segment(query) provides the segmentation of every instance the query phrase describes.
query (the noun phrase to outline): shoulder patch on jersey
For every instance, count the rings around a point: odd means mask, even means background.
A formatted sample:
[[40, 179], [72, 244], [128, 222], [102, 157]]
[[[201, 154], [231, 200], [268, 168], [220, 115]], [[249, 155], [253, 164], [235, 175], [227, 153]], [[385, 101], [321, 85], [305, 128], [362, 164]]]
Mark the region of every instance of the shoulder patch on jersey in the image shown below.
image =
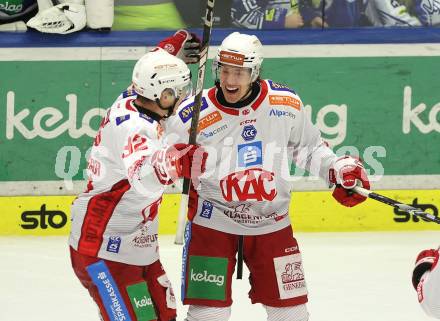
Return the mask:
[[220, 113], [221, 112], [215, 111], [200, 119], [199, 122], [197, 132], [198, 133], [202, 130], [203, 130], [218, 122], [222, 120], [222, 117]]
[[132, 96], [137, 95], [136, 90], [135, 92], [134, 88], [129, 88], [122, 93], [122, 97], [125, 98]]
[[155, 122], [154, 121], [154, 119], [143, 113], [139, 113], [140, 118], [144, 119], [151, 123]]
[[296, 97], [281, 95], [269, 95], [269, 101], [270, 105], [283, 105], [291, 107], [297, 110], [300, 110], [301, 106], [301, 104], [300, 100], [295, 98]]
[[268, 80], [269, 85], [272, 90], [279, 91], [285, 91], [290, 92], [294, 94], [296, 94], [296, 92], [288, 87], [287, 85], [282, 84], [271, 81], [273, 80]]
[[125, 115], [116, 117], [116, 125], [118, 126], [124, 122], [130, 119], [130, 114]]
[[[192, 118], [193, 111], [194, 107], [194, 101], [192, 102], [180, 110], [178, 114], [183, 123], [185, 123]], [[201, 111], [207, 108], [208, 106], [208, 104], [205, 97], [202, 97], [201, 106]]]

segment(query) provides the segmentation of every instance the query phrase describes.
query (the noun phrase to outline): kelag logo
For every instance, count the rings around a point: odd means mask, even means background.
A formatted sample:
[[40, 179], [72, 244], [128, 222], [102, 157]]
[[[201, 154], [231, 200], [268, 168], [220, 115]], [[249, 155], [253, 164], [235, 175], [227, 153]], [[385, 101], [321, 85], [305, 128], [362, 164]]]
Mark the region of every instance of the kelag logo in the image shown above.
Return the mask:
[[[428, 222], [430, 222], [424, 219], [403, 211], [401, 211], [396, 208], [395, 207], [394, 212], [394, 214], [398, 217], [394, 217], [394, 221], [398, 223], [415, 222], [423, 221]], [[412, 206], [416, 208], [420, 208], [421, 210], [432, 214], [437, 217], [438, 217], [438, 208], [433, 204], [419, 204], [417, 199], [416, 197], [413, 201]]]
[[[60, 109], [49, 107], [39, 108], [32, 120], [26, 120], [30, 113], [30, 108], [25, 108], [16, 113], [15, 106], [15, 93], [8, 90], [6, 102], [6, 116], [8, 120], [6, 123], [6, 138], [10, 140], [14, 139], [14, 132], [20, 133], [25, 139], [32, 139], [39, 137], [46, 139], [53, 139], [67, 132], [71, 138], [76, 139], [86, 135], [94, 138], [97, 132], [91, 126], [92, 118], [97, 117], [101, 118], [105, 113], [105, 109], [97, 108], [90, 108], [83, 116], [80, 120], [77, 112], [78, 106], [76, 94], [69, 94], [65, 96], [68, 103], [68, 111], [63, 113]], [[34, 124], [32, 129], [24, 125], [28, 123]], [[67, 118], [64, 122], [60, 122], [63, 118]], [[81, 124], [81, 128], [77, 128], [77, 124]]]
[[196, 256], [189, 256], [189, 270], [187, 276], [188, 276], [187, 280], [188, 284], [186, 296], [188, 298], [206, 299], [215, 300], [225, 300], [226, 292], [226, 282], [228, 259], [220, 257]]
[[23, 4], [20, 3], [23, 1], [12, 0], [8, 0], [10, 1], [6, 1], [6, 3], [0, 3], [0, 10], [2, 11], [6, 11], [8, 14], [15, 13], [15, 14], [21, 12], [23, 8]]
[[20, 226], [24, 229], [35, 229], [39, 227], [42, 229], [46, 229], [50, 226], [52, 228], [57, 229], [61, 228], [65, 226], [67, 222], [67, 215], [63, 212], [58, 210], [50, 211], [46, 211], [46, 204], [43, 204], [39, 210], [33, 211], [26, 211], [21, 214], [21, 218], [24, 223]]

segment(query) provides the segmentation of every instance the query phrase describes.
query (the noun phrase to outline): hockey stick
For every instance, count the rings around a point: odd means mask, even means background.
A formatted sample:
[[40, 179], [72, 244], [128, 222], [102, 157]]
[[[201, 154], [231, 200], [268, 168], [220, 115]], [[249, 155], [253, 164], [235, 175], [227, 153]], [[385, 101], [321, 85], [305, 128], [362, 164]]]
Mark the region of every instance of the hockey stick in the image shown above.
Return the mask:
[[243, 273], [243, 250], [244, 236], [242, 235], [240, 235], [238, 241], [237, 260], [237, 279], [242, 279]]
[[400, 210], [408, 213], [422, 218], [426, 220], [440, 224], [440, 218], [428, 213], [424, 212], [420, 209], [406, 204], [401, 203], [397, 201], [376, 193], [358, 186], [351, 189], [358, 194], [368, 198], [370, 198], [380, 202], [394, 207]]
[[[199, 119], [201, 105], [201, 101], [205, 75], [205, 72], [208, 55], [209, 44], [213, 21], [213, 12], [215, 0], [207, 0], [206, 12], [204, 21], [203, 32], [203, 37], [201, 47], [200, 59], [198, 69], [198, 75], [194, 103], [192, 114], [192, 118], [189, 136], [189, 144], [196, 144], [197, 130]], [[175, 240], [174, 244], [183, 244], [183, 237], [185, 221], [189, 198], [189, 191], [191, 180], [185, 178], [183, 182], [182, 194], [177, 223], [177, 228]]]

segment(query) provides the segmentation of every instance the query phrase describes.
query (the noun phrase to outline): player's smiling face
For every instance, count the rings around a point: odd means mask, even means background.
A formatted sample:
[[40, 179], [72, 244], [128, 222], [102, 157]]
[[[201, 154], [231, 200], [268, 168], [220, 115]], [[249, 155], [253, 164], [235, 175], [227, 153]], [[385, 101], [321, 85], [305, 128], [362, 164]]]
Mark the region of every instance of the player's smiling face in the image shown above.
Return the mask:
[[236, 67], [227, 65], [222, 65], [220, 68], [220, 73], [219, 78], [220, 82], [220, 86], [223, 92], [225, 98], [228, 103], [236, 103], [243, 99], [249, 93], [249, 89], [251, 84], [251, 68]]

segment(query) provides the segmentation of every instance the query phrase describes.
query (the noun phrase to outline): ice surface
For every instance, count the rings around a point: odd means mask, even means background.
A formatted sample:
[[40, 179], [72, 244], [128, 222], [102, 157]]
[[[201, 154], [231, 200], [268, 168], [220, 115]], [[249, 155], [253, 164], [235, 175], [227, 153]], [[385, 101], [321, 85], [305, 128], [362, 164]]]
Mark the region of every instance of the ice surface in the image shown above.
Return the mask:
[[[440, 232], [402, 232], [386, 233], [298, 233], [297, 237], [303, 257], [306, 280], [308, 285], [310, 321], [423, 321], [434, 320], [425, 316], [417, 301], [416, 294], [411, 285], [410, 278], [415, 258], [420, 250], [431, 247], [437, 247], [440, 243]], [[0, 237], [0, 321], [98, 321], [97, 309], [88, 294], [76, 278], [71, 268], [68, 252], [67, 237]], [[243, 280], [233, 280], [233, 303], [231, 321], [256, 320], [266, 320], [265, 310], [259, 305], [252, 305], [247, 295], [249, 287], [246, 268]], [[180, 270], [181, 247], [173, 244], [174, 236], [160, 236], [162, 262], [173, 284], [176, 294], [180, 300]], [[178, 304], [178, 320], [184, 320], [186, 308]]]

